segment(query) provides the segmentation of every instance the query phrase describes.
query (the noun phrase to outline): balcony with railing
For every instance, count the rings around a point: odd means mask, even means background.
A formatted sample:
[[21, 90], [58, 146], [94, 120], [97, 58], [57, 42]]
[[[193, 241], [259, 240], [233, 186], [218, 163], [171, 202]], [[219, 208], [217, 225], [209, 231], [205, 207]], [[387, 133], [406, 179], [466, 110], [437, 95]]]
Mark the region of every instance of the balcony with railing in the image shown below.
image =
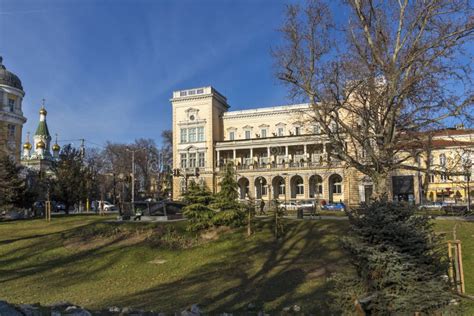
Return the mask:
[[221, 159], [216, 165], [216, 171], [226, 164], [232, 162], [237, 170], [260, 171], [264, 171], [273, 170], [277, 171], [288, 170], [299, 170], [319, 168], [340, 167], [343, 162], [332, 157], [329, 157], [327, 153], [309, 153], [306, 155], [276, 155], [272, 157], [255, 157], [251, 158], [247, 157], [227, 158]]

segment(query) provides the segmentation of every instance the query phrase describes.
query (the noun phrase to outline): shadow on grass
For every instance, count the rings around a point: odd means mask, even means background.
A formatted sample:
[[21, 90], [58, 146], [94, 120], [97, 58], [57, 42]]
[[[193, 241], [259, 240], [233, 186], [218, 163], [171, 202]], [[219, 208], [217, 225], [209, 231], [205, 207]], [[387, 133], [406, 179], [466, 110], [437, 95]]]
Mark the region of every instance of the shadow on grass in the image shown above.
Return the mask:
[[[290, 224], [284, 238], [276, 241], [267, 234], [267, 240], [253, 240], [260, 239], [258, 235], [245, 239], [238, 235], [239, 242], [234, 242], [216, 259], [175, 280], [146, 290], [109, 301], [104, 305], [132, 306], [138, 308], [156, 308], [160, 310], [171, 311], [186, 307], [194, 303], [199, 303], [209, 313], [224, 312], [222, 311], [243, 312], [247, 310], [247, 305], [251, 302], [257, 307], [263, 308], [268, 311], [281, 311], [284, 307], [296, 304], [310, 307], [304, 312], [318, 312], [318, 314], [329, 314], [327, 299], [328, 284], [326, 280], [331, 273], [337, 271], [345, 263], [345, 259], [338, 250], [339, 245], [335, 233], [343, 233], [345, 224], [326, 221], [317, 224], [304, 222]], [[235, 234], [229, 234], [221, 238], [236, 238]], [[328, 240], [328, 234], [333, 235]]]
[[[170, 251], [176, 255], [176, 260], [182, 260], [181, 252], [187, 255], [188, 261], [177, 263], [188, 265], [185, 273], [167, 277], [165, 282], [157, 280], [141, 280], [139, 286], [123, 290], [126, 285], [121, 285], [121, 294], [112, 299], [98, 298], [93, 293], [87, 294], [93, 306], [105, 307], [115, 305], [172, 312], [199, 302], [209, 314], [221, 311], [246, 312], [249, 302], [268, 311], [281, 311], [284, 307], [296, 304], [303, 306], [306, 313], [328, 314], [327, 295], [328, 288], [327, 277], [345, 265], [345, 259], [340, 252], [337, 236], [347, 232], [347, 224], [340, 221], [288, 221], [286, 235], [277, 241], [272, 237], [269, 221], [259, 220], [259, 231], [251, 237], [244, 238], [244, 229], [224, 234], [216, 241], [211, 242], [204, 247], [217, 247], [222, 250], [210, 251], [215, 257], [201, 259], [199, 253], [204, 248], [196, 247], [192, 249]], [[0, 245], [0, 288], [16, 284], [42, 283], [43, 288], [88, 287], [92, 280], [102, 279], [109, 283], [115, 279], [134, 281], [133, 277], [140, 277], [139, 269], [143, 269], [147, 259], [143, 258], [142, 263], [132, 267], [133, 273], [126, 270], [116, 271], [111, 269], [116, 265], [120, 265], [130, 257], [137, 255], [137, 248], [147, 249], [147, 253], [152, 255], [160, 250], [161, 244], [144, 241], [134, 244], [124, 244], [120, 238], [111, 238], [85, 249], [63, 250], [65, 240], [83, 234], [93, 234], [107, 224], [93, 222], [51, 233], [39, 234], [5, 240]], [[197, 260], [189, 260], [189, 255], [195, 255]], [[109, 224], [114, 229], [123, 225]], [[139, 263], [140, 259], [134, 259], [133, 263]], [[181, 223], [178, 230], [183, 228]]]
[[[28, 236], [7, 240], [0, 241], [0, 252], [1, 256], [0, 263], [0, 284], [31, 277], [40, 276], [44, 279], [40, 280], [45, 283], [44, 274], [52, 274], [47, 281], [49, 286], [57, 286], [72, 285], [83, 282], [89, 279], [114, 263], [120, 261], [120, 256], [124, 254], [124, 249], [131, 246], [127, 246], [115, 247], [124, 239], [118, 238], [112, 238], [108, 241], [85, 250], [81, 249], [70, 249], [66, 255], [56, 252], [65, 247], [65, 241], [76, 236], [82, 231], [89, 231], [98, 225], [99, 223], [94, 222], [51, 233]], [[87, 261], [94, 258], [94, 267], [84, 265], [88, 269], [79, 269], [76, 264]], [[13, 247], [14, 242], [26, 242], [24, 245]], [[101, 264], [97, 264], [100, 258], [106, 259]], [[61, 273], [55, 273], [55, 269], [62, 269]], [[12, 249], [7, 250], [1, 249], [8, 246]], [[13, 269], [4, 267], [15, 267]]]

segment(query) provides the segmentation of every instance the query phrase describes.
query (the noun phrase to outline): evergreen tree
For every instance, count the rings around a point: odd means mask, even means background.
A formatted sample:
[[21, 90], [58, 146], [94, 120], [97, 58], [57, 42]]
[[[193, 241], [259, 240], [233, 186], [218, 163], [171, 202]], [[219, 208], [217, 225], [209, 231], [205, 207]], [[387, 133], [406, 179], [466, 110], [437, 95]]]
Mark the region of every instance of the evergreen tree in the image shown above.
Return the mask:
[[241, 207], [238, 201], [238, 185], [236, 179], [236, 174], [233, 165], [229, 162], [224, 168], [221, 181], [219, 182], [220, 190], [215, 196], [214, 202], [212, 207], [221, 211], [233, 210], [237, 209]]
[[8, 155], [4, 153], [0, 153], [0, 210], [5, 211], [9, 210], [15, 206], [21, 206], [22, 198], [25, 192], [25, 179], [21, 175], [22, 167], [16, 164]]
[[51, 194], [55, 200], [63, 202], [66, 207], [66, 213], [68, 213], [69, 208], [80, 201], [85, 198], [87, 174], [87, 171], [83, 164], [80, 150], [73, 148], [70, 144], [63, 147], [59, 156], [59, 161], [53, 166], [54, 176], [54, 180]]
[[214, 201], [211, 206], [218, 211], [213, 220], [215, 225], [220, 226], [220, 225], [235, 226], [242, 226], [245, 221], [245, 206], [238, 202], [238, 187], [235, 170], [232, 163], [230, 163], [225, 166], [221, 181], [220, 182], [220, 191], [215, 196]]
[[190, 231], [197, 231], [201, 230], [206, 229], [212, 226], [212, 220], [215, 214], [215, 212], [208, 206], [212, 199], [212, 195], [210, 191], [203, 185], [199, 185], [193, 181], [191, 181], [186, 191], [183, 195], [183, 201], [188, 205], [183, 208], [183, 213], [188, 220], [188, 224], [187, 229]]
[[188, 205], [200, 203], [199, 204], [209, 205], [211, 203], [213, 196], [212, 198], [212, 193], [208, 190], [206, 186], [197, 184], [195, 181], [191, 181], [188, 186], [187, 190], [182, 196], [182, 201]]
[[354, 309], [354, 304], [357, 299], [371, 315], [407, 315], [419, 312], [426, 314], [433, 314], [437, 312], [443, 312], [453, 307], [449, 304], [453, 297], [449, 284], [445, 277], [447, 270], [447, 262], [443, 255], [446, 251], [441, 242], [440, 237], [436, 236], [433, 230], [432, 223], [428, 218], [414, 215], [414, 206], [398, 206], [381, 199], [349, 215], [352, 232], [349, 237], [343, 238], [343, 245], [350, 257], [349, 261], [355, 269], [356, 274], [339, 275], [335, 277], [334, 305], [339, 312], [350, 314]]

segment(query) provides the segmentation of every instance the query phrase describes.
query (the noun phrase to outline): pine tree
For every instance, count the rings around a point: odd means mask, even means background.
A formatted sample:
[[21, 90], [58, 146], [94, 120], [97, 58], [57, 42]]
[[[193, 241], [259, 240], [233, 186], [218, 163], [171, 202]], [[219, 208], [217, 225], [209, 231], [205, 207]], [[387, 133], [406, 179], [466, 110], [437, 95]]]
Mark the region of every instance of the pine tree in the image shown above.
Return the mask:
[[414, 215], [414, 206], [396, 206], [385, 199], [373, 203], [350, 215], [350, 221], [352, 232], [349, 237], [343, 238], [343, 245], [350, 257], [349, 261], [355, 269], [355, 274], [339, 275], [335, 277], [334, 304], [338, 312], [349, 313], [354, 310], [354, 304], [357, 299], [371, 315], [408, 315], [417, 312], [432, 314], [445, 311], [453, 307], [449, 305], [453, 297], [449, 284], [445, 277], [447, 270], [447, 262], [443, 255], [446, 251], [441, 242], [440, 237], [435, 235], [431, 222], [428, 218]]
[[211, 207], [219, 211], [214, 218], [214, 225], [219, 226], [223, 225], [230, 226], [242, 226], [245, 221], [245, 206], [238, 202], [238, 185], [236, 179], [236, 174], [233, 165], [230, 163], [225, 166], [221, 181], [220, 182], [220, 191], [215, 196], [214, 201], [211, 206]]
[[197, 184], [195, 181], [191, 181], [189, 185], [188, 186], [187, 190], [182, 196], [182, 201], [188, 205], [200, 203], [199, 204], [209, 205], [213, 199], [212, 194], [207, 188], [206, 186]]
[[6, 154], [0, 152], [0, 210], [5, 211], [11, 210], [12, 207], [21, 205], [22, 199], [26, 189], [24, 177], [21, 176], [22, 167], [18, 165]]
[[214, 202], [212, 206], [217, 209], [221, 211], [234, 210], [240, 207], [238, 200], [238, 185], [236, 179], [236, 174], [233, 165], [230, 163], [225, 166], [221, 181], [219, 183], [220, 187], [220, 191], [216, 194]]
[[208, 206], [212, 199], [212, 195], [210, 191], [203, 185], [199, 185], [193, 181], [191, 181], [186, 191], [183, 195], [183, 201], [188, 205], [183, 208], [184, 214], [188, 220], [188, 224], [187, 229], [190, 231], [197, 231], [209, 228], [213, 225], [212, 219], [216, 213]]

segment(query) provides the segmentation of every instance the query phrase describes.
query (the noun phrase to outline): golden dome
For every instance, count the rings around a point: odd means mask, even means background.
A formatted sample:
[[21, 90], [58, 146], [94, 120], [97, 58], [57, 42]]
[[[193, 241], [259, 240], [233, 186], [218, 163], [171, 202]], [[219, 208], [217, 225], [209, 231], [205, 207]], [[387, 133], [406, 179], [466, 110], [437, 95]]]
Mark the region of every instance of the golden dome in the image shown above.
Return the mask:
[[52, 150], [55, 151], [59, 151], [60, 150], [60, 146], [56, 143], [52, 146]]
[[39, 114], [42, 115], [47, 115], [47, 112], [45, 108], [44, 107], [44, 106], [40, 109]]
[[23, 144], [23, 148], [26, 149], [30, 150], [32, 147], [31, 143], [29, 142], [27, 142]]
[[36, 147], [37, 149], [40, 148], [44, 149], [46, 147], [44, 142], [41, 140], [37, 143]]

